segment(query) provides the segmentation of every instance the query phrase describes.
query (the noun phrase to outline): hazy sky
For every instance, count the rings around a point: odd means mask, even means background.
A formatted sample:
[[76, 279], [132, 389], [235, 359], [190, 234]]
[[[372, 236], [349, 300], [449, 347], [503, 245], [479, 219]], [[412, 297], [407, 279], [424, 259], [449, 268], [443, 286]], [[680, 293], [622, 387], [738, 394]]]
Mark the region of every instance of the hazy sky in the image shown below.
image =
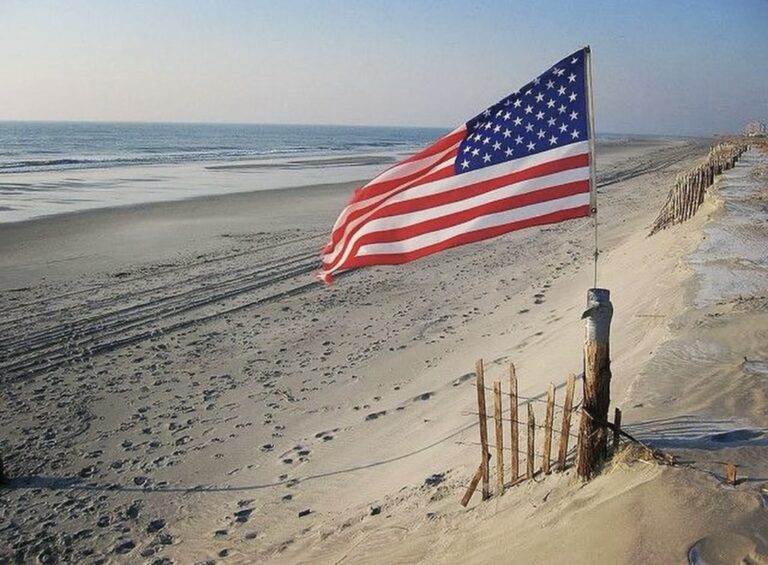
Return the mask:
[[741, 130], [746, 121], [756, 118], [768, 121], [768, 0], [632, 1], [374, 1], [238, 1], [0, 0], [0, 120], [85, 120], [367, 124], [454, 127], [585, 44], [592, 44], [596, 129], [605, 132], [703, 134]]

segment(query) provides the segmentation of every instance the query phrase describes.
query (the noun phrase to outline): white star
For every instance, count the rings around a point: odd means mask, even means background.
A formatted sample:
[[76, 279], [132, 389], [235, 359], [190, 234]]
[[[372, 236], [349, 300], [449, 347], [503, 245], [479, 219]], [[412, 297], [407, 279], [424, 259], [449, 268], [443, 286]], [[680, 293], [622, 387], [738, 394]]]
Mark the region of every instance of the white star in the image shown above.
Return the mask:
[[507, 157], [511, 157], [513, 153], [513, 149], [512, 148], [508, 148], [505, 150], [505, 154]]
[[558, 76], [558, 77], [563, 75], [565, 71], [566, 70], [562, 69], [557, 68], [553, 70], [553, 73]]
[[504, 101], [504, 105], [505, 107], [510, 105], [512, 103], [511, 100], [512, 99], [507, 99]]
[[514, 101], [513, 106], [515, 108], [520, 108], [521, 104], [521, 100], [519, 98]]
[[571, 83], [575, 82], [576, 78], [576, 75], [572, 73], [568, 76], [568, 79], [570, 83]]
[[515, 139], [516, 144], [522, 144], [523, 140], [522, 136], [518, 135]]
[[534, 82], [534, 85], [538, 85], [539, 84], [541, 79], [539, 78], [541, 77], [537, 77], [533, 82]]
[[558, 67], [554, 67], [552, 70], [553, 74], [559, 76], [560, 72], [561, 72], [559, 68]]
[[579, 136], [580, 132], [577, 130], [573, 130], [571, 133], [571, 135], [573, 139], [577, 139]]
[[465, 169], [469, 168], [470, 165], [469, 161], [467, 161], [466, 159], [461, 163], [462, 169]]
[[525, 95], [530, 95], [532, 91], [532, 89], [529, 89], [525, 91]]
[[567, 132], [568, 127], [564, 122], [559, 128], [560, 132], [563, 133]]
[[485, 146], [486, 145], [490, 142], [490, 137], [486, 136], [483, 140], [482, 142]]
[[488, 162], [490, 162], [491, 158], [491, 157], [487, 152], [483, 157], [483, 161], [487, 163]]
[[486, 109], [483, 113], [483, 114], [485, 117], [489, 117], [491, 114], [491, 113], [490, 109]]
[[537, 133], [537, 135], [539, 139], [543, 139], [545, 137], [545, 133], [547, 133], [542, 129], [540, 129]]
[[484, 126], [483, 126], [485, 130], [487, 130], [491, 128], [492, 126], [491, 122], [486, 122]]
[[558, 138], [553, 135], [552, 135], [549, 140], [551, 146], [557, 143], [558, 139]]
[[560, 87], [558, 90], [558, 95], [564, 95], [566, 91], [566, 89], [564, 86], [560, 86]]
[[467, 153], [467, 152], [471, 151], [472, 148], [469, 146], [465, 146], [464, 151], [463, 149], [463, 153]]
[[572, 120], [576, 120], [578, 118], [578, 114], [576, 111], [572, 111], [570, 115], [570, 119]]
[[554, 82], [551, 80], [550, 80], [546, 83], [547, 89], [551, 89], [554, 88]]
[[559, 105], [558, 112], [561, 114], [565, 113], [566, 109], [566, 107], [565, 105], [561, 105], [560, 107]]
[[540, 111], [536, 114], [536, 118], [540, 120], [543, 119], [544, 115], [544, 112], [542, 111]]
[[498, 110], [496, 114], [496, 118], [497, 117], [501, 116], [504, 112], [503, 110]]
[[549, 108], [553, 108], [555, 105], [555, 101], [552, 99], [550, 99], [547, 103], [547, 107]]
[[577, 57], [573, 57], [571, 61], [571, 64], [576, 64], [578, 62], [578, 58]]
[[505, 139], [510, 137], [512, 132], [508, 128], [504, 130], [503, 135]]
[[499, 150], [501, 149], [501, 145], [499, 141], [496, 141], [493, 146], [494, 150], [498, 151]]
[[522, 122], [522, 118], [518, 116], [518, 117], [515, 118], [514, 123], [515, 126], [520, 126]]
[[532, 106], [529, 105], [525, 107], [525, 113], [527, 114], [531, 114], [533, 109]]
[[534, 127], [531, 123], [527, 123], [525, 127], [526, 131], [528, 132], [532, 132]]
[[548, 125], [550, 126], [554, 126], [556, 122], [555, 117], [554, 119], [553, 117], [548, 120]]
[[540, 102], [544, 99], [544, 95], [542, 93], [538, 93], [535, 98], [536, 98], [536, 102]]
[[479, 152], [479, 150], [480, 149], [476, 148], [472, 150], [472, 156], [478, 156]]
[[510, 119], [511, 115], [511, 112], [506, 112], [503, 118], [505, 121]]
[[572, 102], [576, 100], [577, 96], [578, 95], [574, 92], [572, 92], [569, 96], [569, 100]]
[[501, 127], [498, 123], [493, 129], [494, 134], [495, 133], [498, 133], [500, 131]]
[[531, 151], [535, 148], [535, 143], [531, 142], [530, 141], [527, 145], [528, 150]]

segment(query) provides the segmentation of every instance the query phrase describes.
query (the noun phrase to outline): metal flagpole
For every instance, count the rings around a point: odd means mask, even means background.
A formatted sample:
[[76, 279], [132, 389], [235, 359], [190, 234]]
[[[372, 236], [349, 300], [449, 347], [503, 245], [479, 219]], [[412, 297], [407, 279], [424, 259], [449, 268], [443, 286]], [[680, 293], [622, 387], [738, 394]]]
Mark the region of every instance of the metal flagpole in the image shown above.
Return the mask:
[[593, 219], [594, 231], [594, 284], [593, 288], [597, 288], [598, 268], [598, 257], [599, 253], [598, 244], [597, 192], [596, 181], [595, 150], [595, 133], [593, 103], [592, 83], [591, 49], [588, 44], [584, 49], [586, 76], [587, 103], [588, 119], [587, 123], [588, 129], [589, 148], [590, 156], [590, 211]]

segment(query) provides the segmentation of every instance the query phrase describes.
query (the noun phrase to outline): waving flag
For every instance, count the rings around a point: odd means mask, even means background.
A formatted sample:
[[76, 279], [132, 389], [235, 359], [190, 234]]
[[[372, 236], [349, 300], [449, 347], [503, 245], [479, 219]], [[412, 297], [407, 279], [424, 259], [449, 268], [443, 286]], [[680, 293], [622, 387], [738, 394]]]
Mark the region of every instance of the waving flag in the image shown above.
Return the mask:
[[589, 215], [594, 209], [592, 171], [593, 157], [589, 108], [589, 47], [567, 57], [521, 88], [420, 152], [393, 166], [356, 191], [333, 227], [329, 243], [323, 248], [321, 279], [329, 283], [336, 272], [364, 266], [403, 263], [456, 246], [486, 239], [526, 227], [553, 223]]

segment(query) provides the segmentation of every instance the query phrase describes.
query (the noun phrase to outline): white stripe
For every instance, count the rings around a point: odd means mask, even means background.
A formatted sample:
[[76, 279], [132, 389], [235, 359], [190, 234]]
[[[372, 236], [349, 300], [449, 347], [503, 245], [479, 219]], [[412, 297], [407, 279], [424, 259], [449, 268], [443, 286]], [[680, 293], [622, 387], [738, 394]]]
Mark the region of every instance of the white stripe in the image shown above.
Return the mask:
[[394, 242], [366, 244], [358, 250], [357, 256], [377, 254], [400, 254], [410, 252], [436, 244], [461, 234], [499, 226], [541, 216], [558, 211], [570, 209], [588, 205], [590, 201], [590, 194], [586, 192], [554, 200], [548, 201], [510, 210], [482, 216], [454, 226], [416, 236], [409, 239]]
[[572, 182], [584, 181], [589, 179], [589, 167], [581, 167], [530, 179], [504, 186], [466, 199], [416, 211], [374, 219], [362, 226], [343, 247], [323, 258], [325, 263], [330, 263], [341, 252], [345, 252], [341, 264], [348, 259], [354, 245], [364, 235], [397, 228], [403, 228], [429, 220], [435, 219], [466, 210], [502, 199]]
[[[469, 184], [485, 181], [549, 162], [586, 153], [588, 149], [588, 142], [584, 141], [549, 150], [538, 154], [513, 160], [443, 179], [411, 187], [397, 194], [397, 188], [376, 199], [380, 201], [387, 199], [384, 205], [394, 202], [400, 202], [454, 189]], [[365, 214], [357, 218], [346, 227], [344, 236], [338, 241], [332, 253], [334, 257], [339, 253], [345, 241], [346, 235], [354, 226], [358, 225], [379, 208], [375, 208]], [[326, 262], [330, 262], [334, 258], [325, 258]], [[369, 199], [366, 205], [370, 204], [375, 199]], [[347, 209], [342, 214], [346, 219]], [[338, 229], [339, 225], [334, 225], [334, 231]], [[396, 194], [388, 199], [392, 192]]]
[[[514, 172], [517, 168], [514, 161], [496, 165], [468, 173], [447, 178], [408, 189], [392, 197], [388, 201], [357, 218], [346, 226], [344, 235], [330, 252], [322, 257], [326, 264], [334, 262], [339, 255], [346, 252], [342, 262], [346, 261], [353, 245], [361, 236], [372, 232], [401, 227], [442, 216], [464, 209], [470, 208], [502, 198], [580, 180], [588, 180], [588, 167], [573, 169], [534, 178], [503, 186], [497, 189], [460, 201], [401, 215], [375, 219], [366, 223], [369, 217], [393, 203], [406, 201], [418, 197], [430, 195], [461, 187], [463, 185], [488, 180]], [[562, 157], [563, 150], [570, 146], [557, 148], [554, 160], [572, 156], [567, 153]], [[347, 240], [347, 234], [362, 224], [362, 228]], [[572, 144], [583, 148], [586, 142]], [[487, 171], [493, 168], [496, 174], [490, 175]]]

